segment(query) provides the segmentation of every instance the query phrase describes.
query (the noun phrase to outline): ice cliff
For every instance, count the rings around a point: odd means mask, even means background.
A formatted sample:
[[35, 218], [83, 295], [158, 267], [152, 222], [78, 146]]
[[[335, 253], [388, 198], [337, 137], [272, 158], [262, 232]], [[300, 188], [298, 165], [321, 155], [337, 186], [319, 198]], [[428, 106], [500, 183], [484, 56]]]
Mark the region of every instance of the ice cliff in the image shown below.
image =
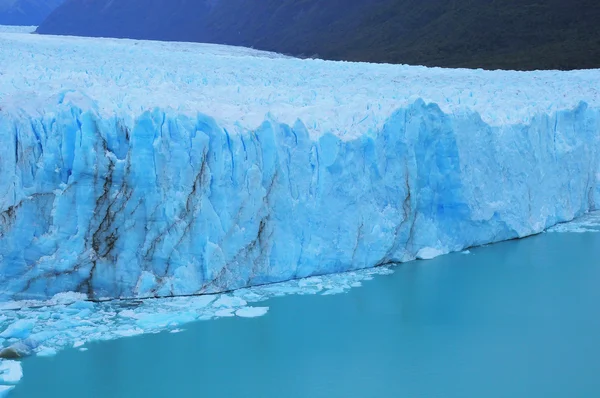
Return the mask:
[[4, 33], [0, 58], [0, 299], [44, 298], [65, 291], [85, 292], [90, 298], [167, 296], [220, 292], [248, 286], [424, 258], [477, 245], [530, 235], [600, 207], [600, 110], [597, 90], [600, 71], [519, 73], [451, 70], [293, 60], [243, 49], [127, 41], [40, 37]]

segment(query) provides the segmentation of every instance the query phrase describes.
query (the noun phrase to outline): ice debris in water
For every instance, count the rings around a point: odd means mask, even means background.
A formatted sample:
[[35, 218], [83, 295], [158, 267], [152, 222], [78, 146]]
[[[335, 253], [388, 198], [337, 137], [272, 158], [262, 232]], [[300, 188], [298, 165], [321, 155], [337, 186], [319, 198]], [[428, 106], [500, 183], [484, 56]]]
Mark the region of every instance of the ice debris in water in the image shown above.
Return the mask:
[[236, 311], [236, 315], [240, 317], [250, 318], [257, 317], [265, 315], [268, 311], [268, 307], [245, 307]]
[[600, 211], [596, 211], [587, 214], [571, 222], [559, 224], [547, 230], [547, 232], [562, 233], [568, 232], [573, 233], [600, 232]]
[[7, 396], [8, 392], [14, 388], [14, 386], [4, 385], [0, 385], [0, 398], [5, 397]]
[[18, 338], [23, 339], [29, 336], [31, 332], [31, 330], [35, 325], [35, 321], [28, 319], [21, 319], [10, 325], [1, 333], [0, 332], [0, 337], [7, 339], [8, 338]]
[[23, 375], [22, 368], [20, 362], [12, 360], [4, 360], [0, 359], [0, 398], [7, 396], [8, 392], [13, 389], [15, 384], [20, 381]]
[[0, 383], [11, 384], [17, 383], [21, 379], [23, 375], [21, 365], [18, 361], [10, 360], [2, 360], [0, 363]]
[[114, 339], [148, 333], [167, 331], [174, 333], [181, 332], [180, 326], [190, 322], [225, 317], [253, 318], [267, 314], [269, 308], [265, 306], [253, 306], [249, 304], [262, 302], [270, 298], [292, 294], [319, 294], [327, 295], [347, 292], [350, 288], [361, 286], [361, 282], [373, 279], [373, 275], [385, 275], [393, 273], [388, 267], [370, 269], [290, 281], [276, 284], [238, 290], [231, 293], [205, 296], [181, 297], [127, 301], [90, 302], [84, 300], [84, 296], [76, 294], [60, 294], [47, 301], [27, 301], [3, 303], [0, 308], [0, 359], [0, 389], [0, 397], [22, 378], [20, 362], [13, 360], [30, 355], [51, 356], [61, 350], [71, 348], [86, 352], [84, 345], [90, 342]]

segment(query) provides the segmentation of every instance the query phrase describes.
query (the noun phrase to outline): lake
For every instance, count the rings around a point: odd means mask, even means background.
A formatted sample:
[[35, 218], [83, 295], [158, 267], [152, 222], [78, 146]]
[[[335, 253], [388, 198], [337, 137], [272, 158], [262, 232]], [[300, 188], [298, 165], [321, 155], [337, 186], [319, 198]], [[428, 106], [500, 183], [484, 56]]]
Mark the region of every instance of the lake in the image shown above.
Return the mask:
[[456, 253], [431, 260], [407, 263], [396, 267], [392, 275], [378, 276], [345, 294], [328, 296], [316, 295], [293, 295], [270, 299], [266, 304], [271, 308], [265, 316], [250, 319], [226, 318], [187, 324], [181, 333], [159, 333], [88, 344], [85, 352], [70, 348], [53, 357], [32, 357], [23, 362], [24, 376], [10, 397], [110, 398], [200, 397], [301, 398], [504, 397], [550, 398], [555, 397], [600, 397], [600, 233], [584, 233], [549, 233], [474, 249], [468, 254]]

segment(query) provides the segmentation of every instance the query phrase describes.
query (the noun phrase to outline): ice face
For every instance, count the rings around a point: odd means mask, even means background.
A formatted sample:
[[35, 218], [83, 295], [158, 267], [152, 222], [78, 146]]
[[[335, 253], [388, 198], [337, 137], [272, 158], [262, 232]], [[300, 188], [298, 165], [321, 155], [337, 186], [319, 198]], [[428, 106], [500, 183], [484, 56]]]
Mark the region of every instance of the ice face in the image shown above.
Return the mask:
[[[433, 256], [474, 246], [536, 233], [600, 206], [600, 116], [597, 87], [600, 71], [516, 73], [433, 69], [289, 59], [250, 50], [200, 45], [51, 37], [1, 33], [0, 118], [0, 299], [41, 299], [72, 290], [92, 298], [155, 297], [218, 292], [298, 278], [364, 268]], [[236, 315], [226, 305], [222, 315]]]
[[205, 114], [193, 119], [156, 110], [139, 115], [129, 126], [119, 118], [103, 119], [93, 112], [59, 105], [55, 114], [29, 119], [8, 114], [2, 121], [3, 146], [0, 167], [11, 172], [3, 175], [0, 252], [3, 258], [0, 284], [4, 298], [44, 298], [63, 291], [79, 291], [94, 297], [135, 297], [209, 293], [325, 273], [331, 273], [438, 255], [500, 240], [530, 235], [593, 209], [598, 204], [599, 112], [584, 105], [552, 115], [539, 115], [526, 125], [489, 126], [476, 114], [449, 117], [435, 105], [418, 102], [393, 114], [381, 130], [346, 142], [331, 133], [312, 141], [302, 121], [291, 126], [267, 119], [256, 131], [230, 134]]

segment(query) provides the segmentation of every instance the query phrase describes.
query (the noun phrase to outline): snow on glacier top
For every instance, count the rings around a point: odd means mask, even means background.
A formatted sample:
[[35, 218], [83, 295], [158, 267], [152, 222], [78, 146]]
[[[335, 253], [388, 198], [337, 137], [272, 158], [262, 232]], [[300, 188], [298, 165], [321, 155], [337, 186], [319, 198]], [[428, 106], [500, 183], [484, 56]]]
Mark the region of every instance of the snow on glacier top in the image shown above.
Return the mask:
[[124, 114], [134, 116], [157, 107], [191, 115], [199, 112], [212, 116], [224, 127], [256, 128], [269, 116], [287, 124], [301, 119], [314, 136], [330, 131], [347, 139], [380, 127], [394, 111], [420, 98], [428, 102], [436, 102], [445, 113], [478, 112], [486, 123], [494, 125], [527, 122], [533, 115], [574, 107], [582, 100], [595, 107], [600, 104], [600, 70], [523, 72], [430, 68], [415, 66], [303, 60], [251, 49], [207, 44], [47, 36], [0, 30], [0, 108], [10, 108], [34, 112], [51, 112], [60, 93], [75, 91], [64, 98], [80, 107], [95, 106], [102, 115]]

